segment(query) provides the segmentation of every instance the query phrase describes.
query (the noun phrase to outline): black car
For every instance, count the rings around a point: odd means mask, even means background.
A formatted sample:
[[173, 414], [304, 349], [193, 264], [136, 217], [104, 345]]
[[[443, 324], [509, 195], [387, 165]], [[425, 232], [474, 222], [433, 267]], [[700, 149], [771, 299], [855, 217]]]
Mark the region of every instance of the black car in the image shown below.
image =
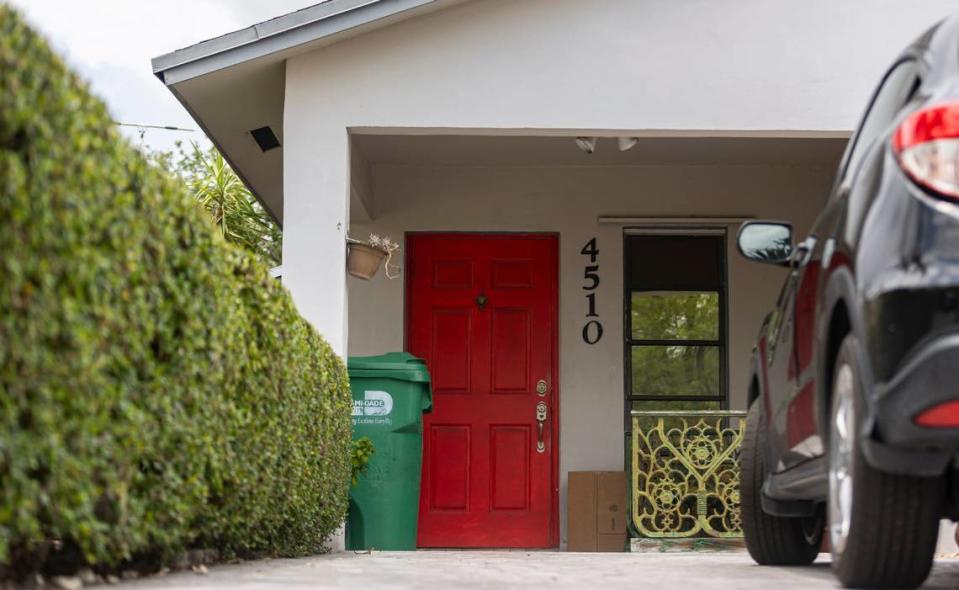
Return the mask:
[[846, 587], [916, 587], [926, 579], [932, 564], [940, 518], [959, 519], [959, 107], [959, 15], [940, 23], [907, 48], [886, 72], [844, 154], [831, 195], [808, 236], [795, 243], [788, 223], [748, 222], [738, 232], [739, 251], [747, 258], [791, 269], [775, 308], [766, 318], [753, 354], [746, 430], [741, 455], [742, 513], [747, 549], [758, 564], [799, 566], [814, 561], [826, 534], [836, 575]]

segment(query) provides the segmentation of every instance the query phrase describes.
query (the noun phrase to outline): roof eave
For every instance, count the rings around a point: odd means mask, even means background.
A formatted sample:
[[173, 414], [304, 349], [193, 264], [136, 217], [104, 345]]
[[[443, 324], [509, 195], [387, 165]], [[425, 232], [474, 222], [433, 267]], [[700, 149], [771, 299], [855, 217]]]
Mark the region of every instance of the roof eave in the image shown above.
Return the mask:
[[200, 127], [204, 134], [224, 158], [230, 167], [250, 192], [281, 230], [283, 226], [281, 215], [273, 209], [249, 180], [245, 176], [241, 168], [236, 165], [230, 156], [228, 150], [226, 150], [209, 130], [201, 118], [197, 116], [190, 105], [176, 88], [170, 87], [170, 91]]
[[154, 58], [152, 64], [154, 74], [168, 86], [236, 65], [294, 49], [403, 12], [436, 2], [438, 0], [331, 0], [325, 2]]

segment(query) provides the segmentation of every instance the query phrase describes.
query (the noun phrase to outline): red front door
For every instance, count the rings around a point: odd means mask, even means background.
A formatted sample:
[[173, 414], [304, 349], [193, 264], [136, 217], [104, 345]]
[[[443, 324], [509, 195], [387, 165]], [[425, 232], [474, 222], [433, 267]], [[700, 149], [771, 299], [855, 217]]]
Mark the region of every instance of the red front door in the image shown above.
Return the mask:
[[409, 236], [407, 244], [407, 334], [409, 352], [425, 359], [431, 372], [435, 410], [425, 417], [422, 479], [418, 539], [419, 547], [508, 547], [541, 548], [557, 546], [556, 516], [557, 396], [556, 369], [557, 244], [556, 236], [524, 235], [429, 234]]

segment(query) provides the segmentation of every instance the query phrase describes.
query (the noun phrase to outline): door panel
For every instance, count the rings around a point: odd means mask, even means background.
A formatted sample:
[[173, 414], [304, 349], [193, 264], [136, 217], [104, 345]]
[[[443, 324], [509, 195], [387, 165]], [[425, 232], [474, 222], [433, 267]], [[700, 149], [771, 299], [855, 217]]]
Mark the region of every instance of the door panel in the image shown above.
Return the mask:
[[523, 308], [499, 308], [490, 311], [492, 337], [491, 356], [491, 367], [492, 393], [513, 393], [524, 394], [528, 392], [529, 376], [530, 339], [531, 318], [528, 310]]
[[430, 490], [429, 499], [430, 510], [447, 510], [466, 511], [469, 504], [470, 472], [470, 425], [433, 425], [428, 429], [429, 439], [429, 478], [433, 483]]
[[788, 405], [795, 392], [795, 357], [793, 348], [794, 336], [796, 273], [792, 270], [785, 283], [775, 310], [768, 324], [766, 338], [767, 347], [764, 355], [768, 411], [771, 418], [769, 425], [775, 435], [770, 438], [767, 458], [771, 471], [776, 472], [784, 470], [795, 463], [796, 459], [790, 456], [788, 435], [789, 417]]
[[431, 359], [430, 370], [434, 395], [461, 394], [468, 394], [470, 389], [471, 370], [471, 349], [469, 336], [471, 332], [471, 310], [465, 307], [457, 309], [446, 308], [432, 309], [432, 334], [430, 352], [425, 356]]
[[[407, 338], [409, 351], [425, 359], [433, 377], [434, 411], [424, 418], [424, 458], [418, 541], [420, 547], [511, 547], [542, 548], [556, 546], [556, 362], [557, 246], [556, 236], [518, 235], [427, 234], [411, 236], [407, 243]], [[542, 450], [538, 449], [537, 403], [547, 404]], [[540, 396], [535, 388], [541, 379], [548, 384], [546, 395]]]
[[810, 252], [797, 262], [797, 290], [795, 306], [794, 351], [794, 369], [791, 373], [794, 394], [789, 402], [786, 438], [788, 449], [783, 459], [784, 465], [788, 468], [824, 454], [823, 441], [817, 428], [819, 411], [815, 394], [816, 382], [814, 359], [815, 322], [821, 267], [821, 248], [813, 234], [803, 242]]
[[529, 506], [530, 461], [532, 450], [530, 443], [530, 429], [528, 425], [494, 425], [489, 428], [491, 432], [490, 459], [490, 510], [527, 510]]

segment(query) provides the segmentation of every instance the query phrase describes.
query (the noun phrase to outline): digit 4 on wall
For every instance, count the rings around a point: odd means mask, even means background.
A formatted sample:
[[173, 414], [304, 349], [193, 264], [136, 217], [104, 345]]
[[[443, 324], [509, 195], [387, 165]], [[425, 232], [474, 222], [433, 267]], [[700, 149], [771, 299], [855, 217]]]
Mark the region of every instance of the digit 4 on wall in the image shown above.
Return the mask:
[[594, 236], [583, 247], [580, 253], [590, 259], [584, 269], [584, 279], [586, 283], [582, 286], [586, 293], [587, 308], [586, 319], [582, 331], [582, 337], [584, 342], [591, 345], [599, 342], [603, 334], [603, 326], [596, 311], [596, 290], [600, 284], [599, 265], [597, 261], [599, 252]]

